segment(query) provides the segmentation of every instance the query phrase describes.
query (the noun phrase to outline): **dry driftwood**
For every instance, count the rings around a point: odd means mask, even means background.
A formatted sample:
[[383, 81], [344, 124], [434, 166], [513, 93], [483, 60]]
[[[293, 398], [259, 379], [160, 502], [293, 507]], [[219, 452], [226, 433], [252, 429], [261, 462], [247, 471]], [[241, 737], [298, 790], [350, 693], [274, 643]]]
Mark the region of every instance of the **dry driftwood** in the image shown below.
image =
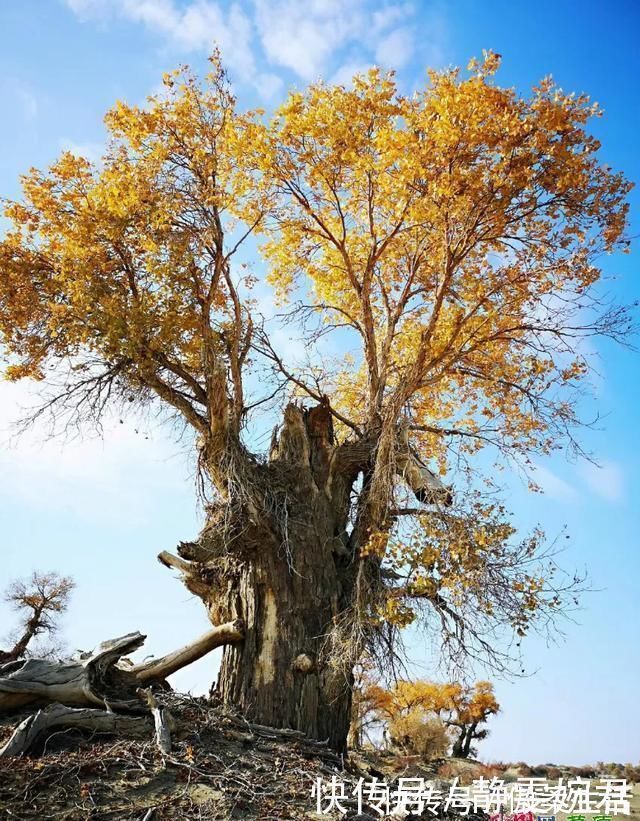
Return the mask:
[[[148, 735], [150, 722], [147, 717], [117, 714], [114, 710], [140, 709], [139, 697], [143, 697], [153, 716], [157, 747], [165, 755], [171, 751], [171, 715], [157, 703], [150, 689], [143, 689], [140, 685], [162, 680], [221, 645], [243, 639], [243, 626], [239, 620], [213, 628], [193, 642], [159, 659], [153, 659], [138, 666], [121, 662], [122, 657], [136, 650], [143, 644], [146, 637], [138, 632], [103, 643], [85, 658], [63, 662], [38, 659], [15, 661], [0, 665], [0, 712], [8, 711], [36, 701], [52, 703], [25, 719], [17, 726], [9, 740], [0, 751], [0, 757], [26, 754], [42, 736], [55, 729], [70, 728], [132, 736]], [[107, 709], [95, 709], [95, 704]]]
[[156, 743], [160, 751], [164, 754], [168, 754], [171, 750], [171, 732], [170, 725], [172, 720], [169, 712], [160, 706], [154, 696], [150, 688], [146, 689], [139, 688], [138, 693], [146, 702], [152, 714], [154, 721], [156, 737]]
[[137, 632], [103, 643], [85, 659], [61, 662], [37, 659], [28, 659], [0, 665], [0, 712], [11, 710], [35, 701], [56, 702], [72, 706], [101, 706], [116, 709], [125, 709], [139, 705], [137, 690], [140, 685], [162, 680], [221, 645], [243, 639], [242, 622], [236, 621], [215, 627], [190, 644], [159, 659], [153, 659], [140, 665], [126, 666], [119, 661], [122, 657], [136, 650], [143, 644], [146, 637]]
[[403, 419], [400, 424], [398, 435], [398, 451], [396, 455], [396, 470], [409, 486], [418, 500], [426, 504], [442, 504], [449, 506], [452, 502], [452, 496], [451, 489], [444, 484], [438, 476], [419, 460], [417, 454], [410, 448], [408, 434], [409, 424], [407, 419]]
[[60, 662], [40, 659], [29, 659], [11, 662], [0, 666], [0, 711], [6, 711], [36, 701], [58, 702], [69, 705], [110, 705], [116, 708], [129, 706], [137, 701], [135, 691], [137, 680], [131, 672], [115, 666], [121, 657], [138, 649], [147, 637], [137, 632], [112, 640], [103, 642], [86, 659]]
[[239, 641], [243, 638], [243, 626], [240, 620], [217, 626], [206, 632], [193, 642], [159, 659], [155, 659], [133, 667], [131, 670], [140, 682], [144, 683], [163, 680], [177, 671], [199, 659], [217, 647], [234, 642]]
[[0, 757], [18, 756], [28, 753], [42, 736], [56, 730], [73, 728], [93, 732], [106, 733], [131, 737], [145, 737], [149, 735], [150, 723], [147, 716], [124, 715], [98, 709], [74, 708], [59, 704], [51, 704], [25, 719], [17, 727], [8, 741], [0, 750]]

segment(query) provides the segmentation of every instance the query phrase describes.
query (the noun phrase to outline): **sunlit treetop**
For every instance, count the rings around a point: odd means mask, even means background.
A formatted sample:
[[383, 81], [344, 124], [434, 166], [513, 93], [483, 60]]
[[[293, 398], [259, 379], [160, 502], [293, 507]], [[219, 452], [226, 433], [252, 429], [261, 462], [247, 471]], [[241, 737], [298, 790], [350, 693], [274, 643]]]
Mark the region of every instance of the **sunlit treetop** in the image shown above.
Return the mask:
[[360, 725], [364, 728], [376, 723], [385, 724], [392, 742], [427, 753], [429, 748], [419, 744], [425, 733], [441, 728], [439, 736], [444, 747], [439, 754], [445, 754], [449, 744], [453, 744], [452, 755], [466, 757], [472, 752], [472, 744], [487, 737], [489, 730], [484, 726], [490, 717], [500, 712], [500, 706], [495, 696], [492, 683], [488, 681], [478, 681], [471, 685], [458, 682], [437, 683], [426, 680], [399, 680], [389, 687], [385, 687], [368, 677], [358, 692], [357, 706]]
[[[205, 355], [223, 357], [239, 378], [229, 388], [238, 411], [242, 404], [240, 371], [249, 349], [251, 321], [249, 305], [237, 297], [247, 278], [231, 274], [230, 261], [239, 242], [261, 217], [260, 204], [251, 184], [251, 169], [242, 162], [244, 144], [258, 145], [265, 132], [251, 118], [237, 113], [217, 56], [203, 88], [184, 69], [164, 76], [164, 90], [143, 108], [119, 103], [105, 117], [111, 140], [100, 164], [66, 152], [45, 173], [34, 169], [23, 178], [24, 201], [7, 205], [6, 214], [14, 223], [0, 247], [2, 274], [0, 324], [12, 361], [7, 371], [9, 378], [42, 377], [47, 366], [53, 362], [73, 363], [87, 383], [82, 389], [115, 386], [152, 391], [178, 409], [194, 427], [202, 431], [207, 425], [207, 384]], [[87, 371], [91, 363], [102, 367], [101, 375]], [[239, 215], [248, 223], [239, 226]]]
[[576, 340], [597, 331], [616, 335], [625, 327], [620, 314], [598, 314], [591, 288], [600, 276], [600, 254], [623, 247], [629, 183], [597, 161], [598, 142], [585, 131], [588, 120], [601, 112], [586, 97], [564, 94], [547, 78], [526, 99], [492, 81], [500, 59], [490, 53], [482, 64], [472, 63], [467, 78], [456, 70], [432, 73], [426, 89], [412, 97], [401, 96], [392, 76], [373, 70], [355, 80], [353, 89], [320, 85], [290, 96], [271, 128], [273, 162], [267, 170], [280, 197], [270, 217], [266, 253], [271, 266], [270, 280], [284, 296], [308, 284], [322, 321], [351, 328], [363, 353], [356, 374], [337, 374], [337, 406], [356, 424], [366, 426], [387, 415], [395, 419], [404, 408], [429, 453], [444, 458], [442, 428], [454, 428], [468, 436], [466, 446], [474, 447], [499, 432], [500, 443], [518, 449], [549, 448], [573, 421], [573, 409], [553, 389], [573, 385], [588, 369]]
[[[354, 80], [353, 89], [320, 84], [290, 95], [269, 127], [255, 116], [238, 113], [217, 56], [204, 87], [183, 70], [165, 76], [164, 92], [143, 108], [118, 103], [105, 119], [112, 139], [100, 165], [65, 152], [45, 173], [34, 169], [23, 178], [24, 201], [7, 205], [13, 225], [2, 243], [2, 332], [14, 360], [8, 376], [40, 376], [47, 362], [85, 355], [110, 364], [122, 378], [163, 391], [177, 381], [189, 396], [181, 410], [196, 424], [196, 414], [206, 418], [204, 342], [214, 345], [230, 372], [247, 364], [241, 348], [251, 345], [252, 308], [243, 269], [232, 270], [232, 253], [248, 231], [263, 233], [270, 281], [282, 297], [294, 296], [313, 306], [321, 322], [353, 330], [362, 352], [322, 386], [346, 418], [361, 428], [404, 410], [432, 456], [443, 456], [441, 427], [455, 427], [480, 444], [482, 430], [500, 428], [501, 443], [519, 448], [550, 447], [557, 432], [572, 422], [572, 408], [550, 398], [554, 385], [576, 382], [587, 370], [575, 340], [596, 332], [622, 333], [621, 315], [594, 315], [591, 288], [600, 276], [598, 257], [623, 245], [629, 183], [597, 161], [598, 142], [585, 131], [586, 122], [600, 110], [585, 97], [565, 94], [546, 79], [526, 99], [492, 82], [499, 59], [490, 53], [483, 63], [471, 63], [468, 77], [455, 70], [431, 74], [426, 89], [409, 98], [399, 93], [393, 75], [374, 70]], [[242, 401], [239, 378], [228, 383], [239, 413]]]
[[494, 693], [492, 683], [487, 681], [478, 681], [471, 685], [465, 685], [458, 682], [437, 683], [426, 680], [399, 680], [390, 689], [370, 682], [365, 688], [374, 709], [382, 716], [391, 717], [418, 709], [427, 713], [432, 712], [449, 722], [471, 723], [485, 721], [489, 715], [496, 714], [500, 708]]

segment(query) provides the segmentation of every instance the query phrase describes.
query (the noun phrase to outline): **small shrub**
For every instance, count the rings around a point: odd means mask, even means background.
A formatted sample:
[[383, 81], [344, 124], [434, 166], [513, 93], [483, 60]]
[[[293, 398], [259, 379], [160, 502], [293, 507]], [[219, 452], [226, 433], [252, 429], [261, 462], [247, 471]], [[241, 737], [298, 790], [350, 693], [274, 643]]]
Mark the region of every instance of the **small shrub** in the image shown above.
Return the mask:
[[504, 772], [506, 768], [504, 765], [498, 765], [490, 764], [488, 765], [479, 765], [473, 777], [475, 779], [483, 778], [490, 781], [493, 778], [500, 778]]
[[586, 779], [591, 779], [596, 777], [596, 769], [592, 766], [585, 766], [579, 767], [572, 768], [572, 771], [575, 776]]
[[531, 768], [533, 777], [537, 777], [548, 778], [548, 769], [547, 765], [536, 765]]
[[392, 743], [405, 751], [419, 755], [426, 761], [445, 756], [451, 743], [447, 728], [440, 719], [425, 716], [424, 711], [414, 710], [408, 714], [398, 716], [389, 722], [389, 733]]

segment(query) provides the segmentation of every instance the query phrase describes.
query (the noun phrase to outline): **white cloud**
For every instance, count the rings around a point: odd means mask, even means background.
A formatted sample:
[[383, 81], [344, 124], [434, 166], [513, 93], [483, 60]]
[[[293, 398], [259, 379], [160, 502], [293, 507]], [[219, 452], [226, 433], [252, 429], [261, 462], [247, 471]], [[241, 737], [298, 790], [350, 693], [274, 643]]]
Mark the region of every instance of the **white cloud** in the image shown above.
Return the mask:
[[410, 62], [414, 52], [414, 45], [412, 31], [406, 27], [400, 27], [387, 34], [379, 43], [376, 49], [376, 62], [380, 65], [386, 68], [390, 68], [401, 69]]
[[[387, 67], [401, 68], [409, 62], [415, 51], [415, 39], [409, 26], [416, 9], [408, 3], [383, 4], [379, 0], [353, 0], [347, 4], [339, 0], [312, 0], [304, 4], [296, 0], [255, 0], [243, 4], [218, 2], [214, 0], [192, 0], [183, 4], [175, 0], [66, 0], [68, 6], [82, 19], [106, 19], [115, 16], [143, 26], [185, 51], [205, 51], [219, 45], [229, 66], [240, 75], [241, 80], [254, 86], [262, 97], [269, 100], [281, 90], [282, 80], [269, 67], [289, 70], [307, 82], [336, 73], [343, 82], [346, 78], [346, 66], [367, 66], [375, 60]], [[441, 14], [429, 13], [426, 17], [428, 31], [422, 41], [429, 43], [426, 55], [423, 43], [420, 56], [442, 56], [442, 47], [435, 39], [445, 36]]]
[[[377, 48], [382, 47], [382, 54], [389, 57], [389, 50], [381, 46], [390, 36], [387, 32], [389, 26], [409, 18], [413, 9], [407, 4], [392, 5], [377, 9], [359, 0], [349, 3], [344, 3], [337, 0], [317, 0], [304, 4], [291, 0], [255, 0], [256, 24], [264, 51], [269, 61], [289, 69], [305, 80], [310, 81], [326, 75], [340, 50], [346, 47], [356, 47], [377, 57]], [[407, 32], [402, 28], [403, 41], [402, 46], [409, 53]], [[401, 67], [407, 63], [401, 54], [402, 62], [395, 67]], [[398, 35], [395, 41], [400, 45]]]
[[11, 77], [0, 80], [0, 88], [11, 106], [15, 106], [16, 112], [24, 121], [31, 122], [37, 118], [39, 110], [39, 103], [38, 98], [33, 90], [25, 83], [20, 80]]
[[93, 163], [99, 164], [105, 151], [105, 144], [97, 142], [77, 142], [68, 138], [62, 138], [59, 142], [60, 148], [73, 154], [79, 157], [83, 157]]
[[170, 32], [189, 40], [192, 35], [190, 28], [198, 17], [206, 16], [211, 10], [207, 7], [203, 8], [199, 7], [195, 13], [193, 7], [189, 7], [183, 16], [176, 8], [172, 0], [119, 0], [123, 13], [131, 20], [143, 23], [151, 27]]
[[106, 15], [113, 4], [112, 0], [65, 0], [68, 7], [76, 14], [83, 19], [95, 18]]
[[[136, 432], [137, 422], [129, 417], [121, 423], [116, 416], [106, 422], [103, 438], [49, 439], [46, 423], [36, 424], [32, 429], [16, 438], [14, 423], [38, 403], [33, 384], [0, 382], [0, 492], [3, 498], [27, 504], [35, 510], [66, 510], [74, 517], [96, 520], [125, 516], [137, 521], [151, 514], [157, 490], [169, 482], [176, 492], [184, 489], [189, 470], [186, 455], [179, 454], [180, 448], [171, 444], [171, 437], [158, 431], [149, 432], [141, 423]], [[168, 473], [158, 469], [170, 459], [175, 459], [174, 478], [168, 479]]]
[[372, 31], [377, 33], [382, 32], [401, 22], [413, 13], [413, 7], [408, 3], [404, 4], [386, 6], [373, 12], [371, 17]]
[[270, 100], [274, 98], [281, 92], [284, 83], [282, 78], [276, 74], [269, 72], [259, 72], [254, 76], [253, 83], [260, 97], [265, 100]]
[[39, 107], [37, 98], [34, 93], [24, 86], [20, 86], [16, 88], [16, 93], [20, 102], [24, 115], [27, 120], [34, 120], [37, 116]]
[[419, 40], [416, 49], [416, 58], [423, 67], [437, 69], [442, 68], [448, 64], [449, 42], [449, 36], [447, 18], [444, 7], [435, 2], [426, 13], [421, 23]]
[[342, 46], [354, 29], [354, 19], [359, 13], [348, 4], [343, 5], [329, 1], [323, 2], [300, 3], [295, 0], [256, 0], [255, 5], [257, 27], [263, 49], [269, 62], [290, 69], [306, 80], [317, 79], [322, 72], [330, 54]]
[[[620, 466], [613, 462], [607, 461], [598, 466], [588, 462], [582, 462], [576, 468], [576, 476], [591, 492], [605, 501], [613, 503], [620, 502], [624, 497], [624, 475]], [[536, 464], [533, 479], [550, 498], [564, 502], [575, 502], [584, 496], [584, 491], [560, 477], [550, 469], [540, 464]]]
[[540, 464], [534, 466], [533, 480], [543, 491], [549, 497], [558, 501], [569, 502], [574, 502], [580, 497], [575, 487], [560, 477], [548, 468]]
[[372, 67], [372, 63], [357, 62], [347, 62], [340, 66], [331, 79], [332, 84], [343, 85], [347, 87], [351, 87], [353, 78], [356, 75], [365, 74]]
[[182, 51], [210, 51], [216, 44], [223, 50], [227, 64], [242, 74], [249, 83], [256, 74], [256, 67], [252, 49], [253, 29], [251, 20], [238, 4], [233, 3], [226, 9], [212, 0], [195, 0], [183, 7], [174, 0], [66, 0], [67, 4], [81, 19], [119, 17], [144, 26], [151, 31], [164, 37]]
[[598, 496], [608, 502], [620, 502], [624, 497], [624, 475], [620, 466], [613, 462], [607, 461], [598, 466], [590, 463], [585, 463], [580, 466], [580, 475], [589, 488]]

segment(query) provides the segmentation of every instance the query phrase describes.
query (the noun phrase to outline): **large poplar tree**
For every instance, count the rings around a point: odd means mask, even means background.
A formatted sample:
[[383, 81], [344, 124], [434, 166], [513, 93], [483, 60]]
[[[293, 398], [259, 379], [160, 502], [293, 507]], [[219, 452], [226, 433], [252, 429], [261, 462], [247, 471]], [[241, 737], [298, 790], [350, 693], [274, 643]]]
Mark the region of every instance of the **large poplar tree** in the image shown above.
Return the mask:
[[[213, 624], [242, 619], [244, 640], [226, 645], [217, 686], [222, 698], [262, 723], [296, 728], [343, 748], [348, 728], [352, 671], [362, 652], [395, 654], [399, 629], [416, 620], [439, 626], [442, 650], [457, 662], [471, 654], [499, 667], [508, 664], [509, 649], [495, 638], [502, 627], [519, 635], [554, 618], [575, 582], [554, 576], [540, 532], [519, 538], [497, 498], [489, 451], [512, 463], [575, 441], [575, 394], [589, 372], [581, 341], [597, 333], [617, 338], [627, 332], [626, 314], [598, 304], [599, 256], [623, 247], [629, 184], [598, 161], [598, 143], [587, 131], [588, 120], [600, 112], [583, 96], [567, 95], [546, 79], [526, 97], [495, 84], [496, 54], [467, 70], [433, 73], [421, 92], [405, 97], [391, 76], [374, 69], [347, 87], [318, 84], [291, 95], [268, 125], [261, 114], [239, 112], [217, 55], [203, 84], [182, 70], [165, 77], [165, 90], [141, 107], [118, 103], [105, 119], [111, 138], [100, 164], [65, 152], [47, 171], [31, 170], [23, 179], [23, 198], [5, 209], [11, 224], [0, 246], [0, 326], [10, 379], [32, 378], [57, 387], [44, 406], [68, 423], [96, 423], [118, 401], [130, 408], [157, 403], [192, 429], [200, 471], [211, 497], [201, 537], [162, 557], [204, 603]], [[278, 326], [263, 321], [258, 308], [269, 288], [303, 330], [306, 358], [280, 349]], [[254, 427], [281, 408], [268, 453], [256, 453]], [[262, 249], [254, 268], [246, 263], [252, 247]]]

